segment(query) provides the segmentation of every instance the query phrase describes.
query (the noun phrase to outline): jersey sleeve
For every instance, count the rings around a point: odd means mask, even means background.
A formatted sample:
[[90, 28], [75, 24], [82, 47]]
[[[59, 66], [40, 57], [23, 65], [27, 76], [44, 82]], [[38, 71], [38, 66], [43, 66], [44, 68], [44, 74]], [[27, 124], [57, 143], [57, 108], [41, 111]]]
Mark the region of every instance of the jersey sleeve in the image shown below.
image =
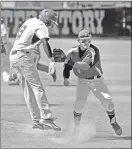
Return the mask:
[[48, 38], [49, 39], [50, 38], [48, 28], [42, 24], [41, 26], [40, 24], [38, 28], [37, 28], [35, 32], [36, 36], [40, 39], [44, 38]]

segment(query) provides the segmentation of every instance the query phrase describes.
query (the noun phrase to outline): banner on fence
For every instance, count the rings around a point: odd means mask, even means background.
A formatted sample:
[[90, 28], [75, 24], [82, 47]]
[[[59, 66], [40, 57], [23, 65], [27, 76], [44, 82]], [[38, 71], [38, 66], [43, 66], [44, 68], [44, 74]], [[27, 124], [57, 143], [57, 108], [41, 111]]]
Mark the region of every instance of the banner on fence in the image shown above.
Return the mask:
[[[54, 26], [52, 30], [51, 35], [58, 36], [70, 36], [72, 37], [77, 35], [79, 31], [83, 29], [84, 28], [89, 30], [92, 34], [97, 35], [102, 35], [114, 33], [116, 29], [115, 25], [117, 20], [116, 13], [115, 9], [100, 9], [96, 10], [92, 9], [94, 10], [56, 10], [59, 16], [59, 21], [58, 19], [59, 25], [60, 26]], [[2, 16], [4, 16], [5, 20], [5, 22], [7, 25], [9, 31], [9, 35], [11, 36], [15, 36], [18, 30], [21, 25], [26, 19], [27, 17], [31, 15], [35, 17], [39, 16], [40, 10], [30, 10], [24, 9], [26, 10], [14, 9], [3, 9], [2, 12]]]

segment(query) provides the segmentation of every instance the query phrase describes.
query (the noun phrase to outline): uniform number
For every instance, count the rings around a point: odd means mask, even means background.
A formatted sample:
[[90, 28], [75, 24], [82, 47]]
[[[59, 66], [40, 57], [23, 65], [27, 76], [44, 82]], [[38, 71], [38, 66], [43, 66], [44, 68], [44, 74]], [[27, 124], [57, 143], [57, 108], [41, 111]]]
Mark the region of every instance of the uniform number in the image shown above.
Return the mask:
[[22, 25], [19, 30], [17, 34], [16, 39], [20, 39], [20, 38], [22, 35], [27, 26], [26, 25]]

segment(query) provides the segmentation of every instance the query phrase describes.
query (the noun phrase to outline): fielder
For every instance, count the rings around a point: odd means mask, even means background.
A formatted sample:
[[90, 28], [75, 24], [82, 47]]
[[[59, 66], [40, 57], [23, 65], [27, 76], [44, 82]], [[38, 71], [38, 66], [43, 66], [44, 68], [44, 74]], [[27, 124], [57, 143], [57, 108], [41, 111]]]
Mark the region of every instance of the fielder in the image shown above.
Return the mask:
[[[82, 111], [87, 100], [89, 94], [91, 90], [97, 98], [98, 98], [105, 109], [107, 113], [110, 120], [110, 123], [112, 127], [117, 135], [121, 135], [122, 133], [122, 129], [117, 122], [115, 114], [115, 110], [113, 100], [112, 102], [112, 97], [107, 87], [104, 82], [103, 76], [103, 72], [101, 66], [100, 56], [99, 49], [93, 45], [91, 44], [92, 36], [88, 31], [89, 30], [83, 30], [79, 32], [78, 39], [79, 45], [70, 49], [67, 54], [67, 57], [64, 64], [63, 76], [64, 78], [64, 85], [67, 86], [69, 85], [70, 70], [71, 72], [72, 68], [74, 73], [77, 77], [76, 98], [76, 99], [73, 112], [74, 116], [75, 132], [77, 131], [81, 120], [82, 112]], [[54, 51], [54, 55], [56, 55], [56, 62], [57, 60], [57, 56], [56, 51]]]
[[[33, 123], [33, 128], [46, 129], [61, 130], [61, 128], [56, 125], [55, 125], [53, 121], [55, 120], [52, 116], [52, 112], [51, 112], [47, 98], [43, 87], [36, 67], [32, 56], [32, 50], [36, 48], [35, 47], [41, 43], [43, 44], [44, 50], [46, 54], [49, 59], [49, 74], [53, 74], [55, 72], [55, 68], [54, 61], [52, 57], [52, 53], [51, 48], [48, 42], [50, 38], [47, 26], [53, 26], [53, 24], [57, 24], [58, 15], [52, 10], [50, 9], [45, 9], [39, 14], [39, 19], [35, 18], [28, 19], [28, 20], [23, 23], [18, 32], [12, 49], [9, 57], [12, 67], [16, 68], [20, 75], [19, 79], [20, 78], [24, 93], [24, 97], [31, 116]], [[35, 34], [40, 40], [34, 44], [32, 44], [32, 39], [34, 35]]]

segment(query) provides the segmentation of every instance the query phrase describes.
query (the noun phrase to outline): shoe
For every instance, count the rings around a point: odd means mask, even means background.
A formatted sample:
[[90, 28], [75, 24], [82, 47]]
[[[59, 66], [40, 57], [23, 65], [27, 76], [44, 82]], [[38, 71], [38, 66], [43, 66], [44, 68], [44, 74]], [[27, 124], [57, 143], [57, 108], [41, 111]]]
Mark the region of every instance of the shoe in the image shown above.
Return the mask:
[[122, 133], [122, 129], [117, 122], [112, 123], [111, 125], [114, 130], [116, 134], [120, 136]]
[[53, 79], [54, 82], [57, 80], [56, 69], [55, 72], [51, 75]]
[[61, 131], [61, 128], [54, 124], [53, 120], [51, 119], [49, 119], [45, 120], [47, 119], [43, 120], [44, 119], [40, 120], [40, 124], [42, 124], [44, 129], [46, 130], [51, 129], [55, 130], [56, 131]]
[[42, 129], [43, 130], [44, 129], [42, 124], [38, 123], [34, 123], [32, 127], [34, 129]]

